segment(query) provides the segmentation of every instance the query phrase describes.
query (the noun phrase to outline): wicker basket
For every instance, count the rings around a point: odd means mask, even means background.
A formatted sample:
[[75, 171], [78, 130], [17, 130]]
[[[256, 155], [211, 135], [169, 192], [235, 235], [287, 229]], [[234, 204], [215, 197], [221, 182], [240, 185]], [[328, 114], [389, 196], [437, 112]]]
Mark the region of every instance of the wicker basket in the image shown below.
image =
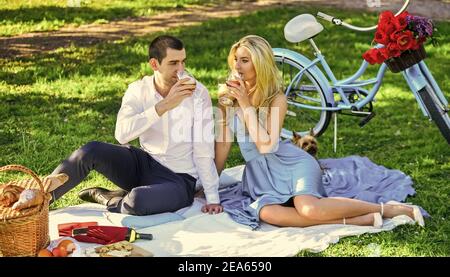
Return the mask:
[[410, 67], [417, 63], [426, 58], [426, 53], [423, 44], [421, 44], [421, 46], [416, 50], [409, 50], [405, 51], [398, 57], [392, 58], [388, 60], [385, 61], [388, 67], [391, 71], [391, 72], [396, 73], [405, 70], [405, 69]]
[[44, 185], [35, 173], [26, 167], [19, 165], [9, 165], [0, 167], [0, 172], [5, 171], [20, 171], [32, 175], [32, 179], [16, 181], [9, 181], [6, 185], [10, 184], [22, 187], [26, 189], [40, 189], [45, 194], [43, 203], [39, 206], [32, 207], [19, 211], [14, 210], [8, 207], [0, 207], [0, 248], [3, 256], [36, 256], [39, 250], [48, 246], [49, 242], [49, 201], [51, 197], [49, 193], [45, 193], [44, 189]]

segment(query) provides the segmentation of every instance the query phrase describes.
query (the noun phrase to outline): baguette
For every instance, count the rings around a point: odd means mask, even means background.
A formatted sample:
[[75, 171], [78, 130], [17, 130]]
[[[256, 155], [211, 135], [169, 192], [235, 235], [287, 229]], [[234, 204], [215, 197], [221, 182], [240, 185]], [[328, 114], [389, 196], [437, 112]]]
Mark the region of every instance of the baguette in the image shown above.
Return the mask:
[[59, 187], [68, 181], [69, 177], [69, 176], [63, 173], [59, 173], [61, 174], [51, 175], [50, 175], [46, 177], [43, 179], [44, 187], [45, 192], [51, 192]]

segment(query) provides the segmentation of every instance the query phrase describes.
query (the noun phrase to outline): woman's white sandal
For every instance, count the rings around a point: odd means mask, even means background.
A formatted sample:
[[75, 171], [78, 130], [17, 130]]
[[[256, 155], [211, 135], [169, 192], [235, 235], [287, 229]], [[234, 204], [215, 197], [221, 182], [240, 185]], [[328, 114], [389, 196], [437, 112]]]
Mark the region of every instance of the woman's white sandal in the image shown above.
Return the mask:
[[374, 218], [373, 227], [378, 228], [382, 228], [383, 224], [383, 218], [381, 213], [375, 213], [373, 214]]
[[399, 205], [409, 207], [413, 209], [413, 214], [414, 218], [413, 218], [415, 222], [419, 224], [419, 226], [424, 227], [425, 225], [423, 217], [419, 207], [417, 205], [413, 205], [402, 203], [395, 201], [390, 201], [385, 204], [395, 205]]

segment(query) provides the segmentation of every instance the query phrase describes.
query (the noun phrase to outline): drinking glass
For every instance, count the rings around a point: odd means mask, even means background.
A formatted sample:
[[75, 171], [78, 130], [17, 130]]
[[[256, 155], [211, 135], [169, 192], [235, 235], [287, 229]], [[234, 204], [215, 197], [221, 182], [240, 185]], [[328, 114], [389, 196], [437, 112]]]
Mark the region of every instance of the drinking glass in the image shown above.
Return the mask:
[[188, 81], [183, 84], [188, 84], [195, 85], [196, 83], [196, 81], [192, 74], [187, 71], [188, 70], [184, 70], [182, 71], [178, 71], [177, 74], [178, 79], [181, 80], [179, 79], [189, 78], [189, 81]]
[[224, 106], [233, 106], [236, 99], [233, 96], [229, 95], [230, 92], [229, 85], [226, 84], [232, 83], [239, 84], [239, 80], [242, 80], [242, 78], [239, 74], [235, 72], [231, 72], [224, 80], [219, 80], [218, 91], [219, 103]]

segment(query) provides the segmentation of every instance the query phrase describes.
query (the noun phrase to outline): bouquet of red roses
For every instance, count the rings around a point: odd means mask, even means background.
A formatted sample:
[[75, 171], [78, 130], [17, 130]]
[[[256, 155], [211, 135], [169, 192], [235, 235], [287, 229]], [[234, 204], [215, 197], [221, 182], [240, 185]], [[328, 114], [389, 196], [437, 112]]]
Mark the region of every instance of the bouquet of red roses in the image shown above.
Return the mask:
[[363, 58], [371, 64], [381, 64], [387, 60], [392, 58], [399, 57], [404, 52], [419, 49], [428, 38], [433, 39], [434, 24], [430, 19], [423, 17], [410, 15], [407, 11], [405, 11], [396, 16], [390, 11], [385, 11], [380, 14], [377, 30], [375, 34], [374, 41], [385, 46], [382, 48], [374, 48], [367, 51], [363, 54]]

